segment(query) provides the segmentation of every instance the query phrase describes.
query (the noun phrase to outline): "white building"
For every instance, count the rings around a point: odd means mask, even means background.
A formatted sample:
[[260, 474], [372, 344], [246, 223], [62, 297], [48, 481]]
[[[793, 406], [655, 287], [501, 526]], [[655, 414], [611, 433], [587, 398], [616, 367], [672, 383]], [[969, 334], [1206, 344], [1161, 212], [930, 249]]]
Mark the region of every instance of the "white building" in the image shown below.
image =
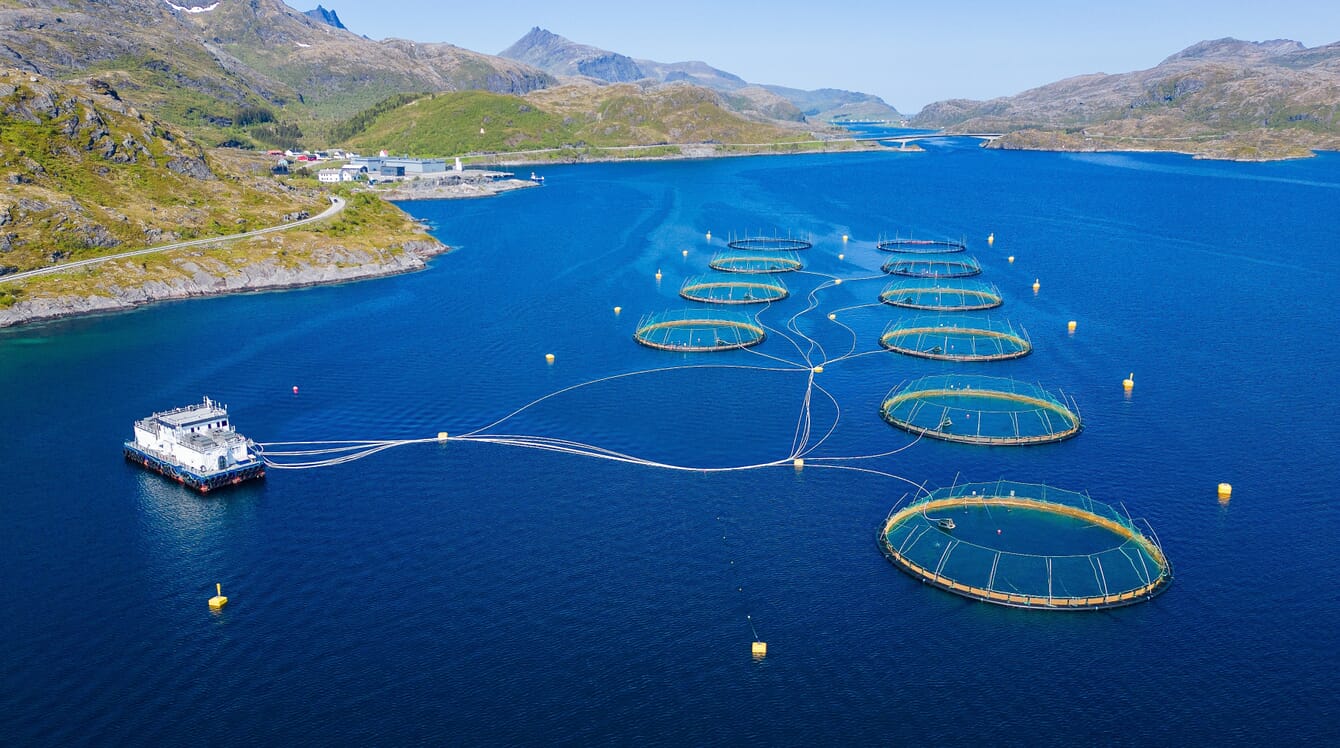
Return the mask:
[[226, 408], [206, 397], [202, 403], [155, 414], [134, 423], [135, 447], [156, 457], [205, 474], [221, 471], [254, 461], [254, 456], [249, 449], [249, 440], [237, 432], [230, 424]]
[[318, 172], [318, 180], [322, 183], [337, 183], [341, 181], [341, 169], [323, 169]]

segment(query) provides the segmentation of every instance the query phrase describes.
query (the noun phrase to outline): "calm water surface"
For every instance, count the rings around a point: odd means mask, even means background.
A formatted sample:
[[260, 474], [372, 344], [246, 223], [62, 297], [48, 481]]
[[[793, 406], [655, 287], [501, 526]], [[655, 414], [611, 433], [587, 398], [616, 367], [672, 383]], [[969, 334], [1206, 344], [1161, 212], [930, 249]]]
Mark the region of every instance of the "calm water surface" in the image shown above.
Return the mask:
[[[1172, 155], [1074, 155], [985, 151], [955, 142], [919, 154], [881, 153], [546, 168], [547, 186], [488, 200], [405, 204], [455, 250], [419, 274], [336, 287], [186, 302], [0, 333], [0, 441], [4, 472], [0, 534], [0, 742], [7, 744], [558, 743], [1291, 744], [1340, 740], [1340, 708], [1334, 687], [1338, 628], [1335, 373], [1340, 366], [1336, 236], [1340, 233], [1340, 156], [1277, 164], [1210, 163]], [[898, 310], [870, 305], [883, 285], [875, 241], [889, 235], [964, 239], [1007, 301], [999, 313], [1030, 331], [1036, 352], [1018, 361], [957, 366], [879, 353], [830, 364], [816, 379], [809, 444], [830, 432], [805, 466], [734, 472], [675, 471], [488, 444], [407, 445], [339, 468], [272, 473], [265, 482], [203, 499], [122, 462], [119, 450], [135, 418], [209, 395], [229, 404], [239, 429], [259, 441], [422, 437], [477, 429], [544, 395], [588, 381], [493, 428], [494, 433], [557, 436], [679, 466], [718, 467], [786, 459], [796, 442], [808, 376], [793, 364], [871, 350]], [[911, 484], [945, 485], [957, 479], [1045, 482], [1123, 504], [1156, 528], [1177, 573], [1171, 590], [1148, 604], [1090, 614], [1017, 611], [964, 600], [916, 583], [880, 557], [875, 528]], [[921, 442], [892, 457], [842, 463], [900, 476], [821, 468], [814, 458], [874, 455], [913, 441], [878, 418], [878, 402], [897, 383], [946, 370], [1009, 375], [1062, 390], [1080, 405], [1086, 430], [1063, 444], [1013, 449]], [[783, 275], [792, 297], [762, 312], [771, 338], [752, 352], [686, 355], [644, 349], [631, 340], [641, 314], [684, 306], [676, 292], [735, 233], [808, 236], [807, 274]], [[233, 601], [217, 616], [204, 605], [217, 581]], [[750, 659], [751, 624], [770, 647], [766, 661]], [[1234, 484], [1231, 504], [1215, 501], [1220, 480]], [[1134, 371], [1136, 387], [1126, 399], [1119, 383]]]

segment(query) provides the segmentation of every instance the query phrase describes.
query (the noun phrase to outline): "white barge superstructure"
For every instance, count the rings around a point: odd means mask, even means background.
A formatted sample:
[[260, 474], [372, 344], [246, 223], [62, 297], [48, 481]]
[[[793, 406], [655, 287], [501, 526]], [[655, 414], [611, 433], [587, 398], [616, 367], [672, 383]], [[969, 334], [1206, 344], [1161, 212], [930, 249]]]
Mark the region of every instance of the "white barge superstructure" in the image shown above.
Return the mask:
[[226, 406], [205, 397], [202, 403], [156, 413], [134, 423], [134, 440], [123, 443], [125, 458], [204, 493], [220, 487], [264, 477], [265, 467], [254, 442], [237, 432], [230, 422]]

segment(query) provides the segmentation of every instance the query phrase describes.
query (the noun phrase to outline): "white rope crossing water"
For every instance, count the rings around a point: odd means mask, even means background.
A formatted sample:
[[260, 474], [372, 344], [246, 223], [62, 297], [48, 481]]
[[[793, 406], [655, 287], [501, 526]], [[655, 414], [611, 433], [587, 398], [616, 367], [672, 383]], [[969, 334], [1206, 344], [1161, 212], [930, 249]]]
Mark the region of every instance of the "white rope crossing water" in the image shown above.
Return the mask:
[[[809, 272], [825, 280], [807, 294], [807, 307], [786, 319], [781, 329], [764, 326], [788, 342], [800, 360], [792, 360], [753, 349], [743, 349], [773, 365], [715, 364], [686, 364], [619, 373], [570, 385], [532, 400], [488, 424], [460, 434], [413, 439], [297, 441], [259, 443], [257, 447], [267, 467], [279, 470], [302, 470], [326, 468], [357, 461], [396, 447], [431, 443], [468, 442], [538, 450], [667, 470], [721, 473], [787, 466], [803, 459], [826, 463], [815, 467], [835, 468], [844, 462], [892, 457], [917, 444], [921, 438], [920, 433], [908, 443], [883, 452], [845, 456], [814, 456], [835, 434], [844, 413], [836, 396], [815, 381], [817, 371], [842, 361], [888, 352], [878, 348], [858, 353], [856, 331], [841, 322], [835, 324], [851, 333], [852, 341], [847, 353], [829, 360], [821, 343], [801, 328], [800, 319], [820, 308], [820, 292], [838, 286], [836, 277]], [[699, 369], [738, 370], [757, 372], [805, 374], [805, 382], [789, 451], [766, 461], [726, 466], [701, 466], [669, 463], [570, 439], [538, 435], [492, 433], [496, 428], [544, 402], [575, 391], [623, 379]], [[832, 419], [816, 428], [814, 406], [816, 393], [832, 407]], [[867, 468], [847, 468], [909, 482], [897, 475]], [[880, 306], [876, 303], [842, 307], [839, 312]], [[884, 276], [851, 279], [868, 280]]]

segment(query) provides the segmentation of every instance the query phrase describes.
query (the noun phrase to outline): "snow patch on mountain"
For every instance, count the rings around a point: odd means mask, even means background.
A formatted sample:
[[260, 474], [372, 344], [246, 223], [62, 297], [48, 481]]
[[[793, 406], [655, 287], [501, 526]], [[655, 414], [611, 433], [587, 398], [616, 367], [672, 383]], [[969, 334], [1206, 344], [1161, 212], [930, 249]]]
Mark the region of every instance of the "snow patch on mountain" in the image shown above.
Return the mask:
[[221, 3], [215, 2], [207, 6], [196, 6], [186, 7], [174, 4], [171, 0], [163, 0], [168, 6], [174, 10], [187, 13], [203, 13], [212, 11], [218, 7]]

